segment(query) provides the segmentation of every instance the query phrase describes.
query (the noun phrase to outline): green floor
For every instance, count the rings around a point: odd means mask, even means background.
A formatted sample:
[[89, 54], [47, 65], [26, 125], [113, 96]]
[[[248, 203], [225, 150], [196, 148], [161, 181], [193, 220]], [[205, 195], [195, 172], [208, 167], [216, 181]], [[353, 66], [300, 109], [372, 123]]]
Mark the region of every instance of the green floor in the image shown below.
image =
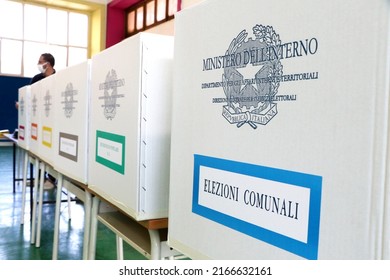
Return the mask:
[[[29, 197], [26, 202], [24, 225], [21, 224], [21, 183], [17, 182], [15, 193], [13, 193], [13, 184], [12, 161], [13, 159], [12, 146], [0, 146], [0, 260], [50, 260], [52, 256], [54, 225], [55, 204], [43, 204], [43, 211], [41, 241], [41, 246], [38, 248], [30, 242], [30, 230], [31, 226], [30, 217], [30, 202]], [[62, 203], [61, 208], [58, 260], [78, 260], [82, 259], [83, 241], [84, 210], [82, 202], [71, 202], [71, 218], [69, 221], [68, 208], [67, 203]], [[96, 260], [112, 260], [116, 259], [116, 252], [115, 235], [103, 225], [99, 223], [98, 228], [96, 252]], [[124, 243], [124, 258], [128, 260], [145, 260], [144, 256], [132, 248], [126, 243]], [[56, 189], [44, 192], [44, 201], [54, 200]]]

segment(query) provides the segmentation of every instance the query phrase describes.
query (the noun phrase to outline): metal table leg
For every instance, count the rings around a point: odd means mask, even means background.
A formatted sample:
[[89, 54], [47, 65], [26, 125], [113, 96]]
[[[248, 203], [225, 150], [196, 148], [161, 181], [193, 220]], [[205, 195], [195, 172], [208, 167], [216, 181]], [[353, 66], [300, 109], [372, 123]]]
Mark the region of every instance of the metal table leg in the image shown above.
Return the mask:
[[56, 195], [55, 214], [54, 232], [53, 243], [52, 259], [57, 261], [58, 255], [58, 250], [59, 230], [60, 211], [62, 191], [63, 181], [63, 176], [59, 172], [58, 176], [57, 191]]
[[40, 247], [41, 231], [42, 215], [43, 197], [43, 193], [45, 174], [45, 163], [43, 162], [41, 162], [41, 170], [39, 186], [39, 190], [38, 207], [38, 219], [37, 224], [36, 243], [36, 247]]
[[99, 198], [95, 196], [92, 200], [91, 216], [90, 220], [90, 228], [89, 249], [89, 255], [88, 259], [90, 260], [94, 260], [95, 259], [96, 249], [96, 244], [97, 232], [98, 222], [97, 218], [100, 202]]
[[38, 181], [39, 167], [40, 163], [38, 158], [35, 158], [35, 172], [34, 178], [35, 178], [34, 182], [34, 186], [33, 191], [35, 191], [35, 195], [33, 195], [33, 204], [32, 211], [31, 230], [31, 241], [30, 239], [31, 244], [34, 244], [35, 243], [36, 233], [36, 208], [38, 200], [38, 185], [39, 179]]
[[92, 202], [92, 195], [86, 189], [85, 191], [85, 196], [84, 207], [85, 211], [84, 224], [84, 233], [83, 256], [83, 260], [87, 260], [89, 257], [89, 247], [91, 231], [91, 222]]
[[[21, 224], [24, 224], [25, 205], [26, 197], [27, 178], [28, 168], [28, 155], [26, 151], [23, 164], [23, 172], [22, 191], [22, 197], [21, 216]], [[14, 179], [14, 183], [15, 185], [15, 181]]]
[[161, 259], [161, 248], [160, 244], [161, 240], [160, 239], [159, 230], [154, 230], [148, 229], [149, 233], [151, 242], [151, 259], [153, 260], [157, 260]]
[[16, 170], [15, 172], [16, 164], [16, 144], [17, 143], [13, 142], [13, 193], [17, 192], [16, 191], [16, 182], [15, 184], [16, 178]]

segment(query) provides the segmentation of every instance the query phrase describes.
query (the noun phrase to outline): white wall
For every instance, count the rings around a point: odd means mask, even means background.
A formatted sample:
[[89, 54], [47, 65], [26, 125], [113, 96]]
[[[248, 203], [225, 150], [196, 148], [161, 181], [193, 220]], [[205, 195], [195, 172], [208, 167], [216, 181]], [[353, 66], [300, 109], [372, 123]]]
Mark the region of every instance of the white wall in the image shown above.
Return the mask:
[[87, 0], [86, 2], [96, 3], [101, 4], [107, 4], [111, 2], [113, 0]]
[[[174, 20], [172, 20], [170, 21], [159, 25], [155, 27], [148, 30], [147, 31], [147, 32], [173, 36], [174, 34]], [[188, 8], [189, 7], [195, 4], [197, 4], [204, 1], [205, 0], [182, 0], [182, 9]], [[112, 0], [107, 0], [110, 1]]]
[[[205, 0], [182, 0], [182, 8], [186, 8], [193, 5], [197, 3], [203, 2]], [[113, 1], [111, 0], [89, 0], [86, 2], [92, 2], [104, 4], [105, 3], [107, 4]]]
[[182, 9], [186, 8], [193, 5], [204, 1], [205, 0], [182, 0]]

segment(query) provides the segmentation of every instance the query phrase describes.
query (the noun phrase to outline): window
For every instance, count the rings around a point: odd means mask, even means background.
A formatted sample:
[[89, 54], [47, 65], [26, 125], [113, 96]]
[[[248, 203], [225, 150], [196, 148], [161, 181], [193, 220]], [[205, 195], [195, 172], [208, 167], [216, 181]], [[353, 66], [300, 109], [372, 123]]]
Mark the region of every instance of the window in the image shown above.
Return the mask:
[[39, 57], [42, 53], [48, 52], [52, 53], [55, 58], [55, 69], [59, 70], [71, 65], [85, 61], [88, 57], [89, 16], [87, 14], [18, 2], [1, 0], [0, 5], [0, 74], [14, 75], [31, 77], [37, 74], [37, 64]]
[[143, 0], [127, 9], [127, 37], [131, 36], [141, 31], [146, 30], [169, 20], [173, 19], [174, 13], [180, 10], [181, 0]]

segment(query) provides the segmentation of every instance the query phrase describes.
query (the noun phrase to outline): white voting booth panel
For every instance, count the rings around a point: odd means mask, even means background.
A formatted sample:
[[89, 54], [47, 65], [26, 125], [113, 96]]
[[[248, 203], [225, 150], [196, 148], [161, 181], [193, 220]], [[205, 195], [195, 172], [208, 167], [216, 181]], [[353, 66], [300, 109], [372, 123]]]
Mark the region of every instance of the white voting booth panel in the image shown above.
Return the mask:
[[388, 158], [389, 94], [389, 2], [381, 0], [369, 1], [316, 1], [308, 0], [274, 1], [250, 0], [243, 2], [230, 0], [222, 1], [205, 1], [175, 15], [175, 48], [172, 120], [169, 232], [169, 245], [195, 259], [390, 259], [390, 213], [388, 199], [390, 194], [387, 167]]
[[44, 161], [53, 167], [54, 149], [54, 141], [56, 141], [54, 135], [54, 130], [56, 125], [54, 117], [55, 110], [54, 109], [54, 104], [58, 94], [56, 93], [54, 88], [55, 84], [56, 75], [51, 75], [37, 82], [41, 84], [40, 88], [40, 92], [37, 97], [38, 99], [38, 107], [37, 107], [40, 112], [40, 121], [38, 124], [38, 132], [40, 140], [38, 140], [39, 146], [37, 155]]
[[92, 57], [91, 78], [91, 94], [89, 148], [89, 187], [97, 193], [135, 219], [143, 220], [168, 217], [168, 199], [171, 111], [171, 99], [173, 43], [173, 37], [144, 33], [140, 33]]
[[41, 94], [41, 83], [37, 82], [30, 86], [30, 91], [31, 89], [30, 96], [30, 103], [28, 107], [28, 113], [29, 117], [28, 124], [30, 132], [29, 137], [29, 146], [30, 150], [33, 154], [38, 155], [39, 151], [39, 141], [41, 141], [39, 131], [41, 129], [40, 122], [40, 117], [41, 113], [38, 108], [41, 101], [39, 97]]
[[66, 68], [56, 73], [55, 91], [57, 96], [54, 106], [55, 110], [55, 128], [54, 133], [56, 141], [54, 141], [54, 168], [64, 175], [77, 181], [85, 184], [87, 183], [88, 145], [88, 129], [89, 87], [89, 71], [90, 63], [87, 61], [82, 63]]
[[18, 145], [24, 149], [29, 150], [30, 134], [30, 129], [29, 116], [30, 112], [29, 108], [31, 100], [30, 95], [31, 97], [31, 87], [28, 85], [18, 89], [18, 105], [19, 103], [18, 112]]

